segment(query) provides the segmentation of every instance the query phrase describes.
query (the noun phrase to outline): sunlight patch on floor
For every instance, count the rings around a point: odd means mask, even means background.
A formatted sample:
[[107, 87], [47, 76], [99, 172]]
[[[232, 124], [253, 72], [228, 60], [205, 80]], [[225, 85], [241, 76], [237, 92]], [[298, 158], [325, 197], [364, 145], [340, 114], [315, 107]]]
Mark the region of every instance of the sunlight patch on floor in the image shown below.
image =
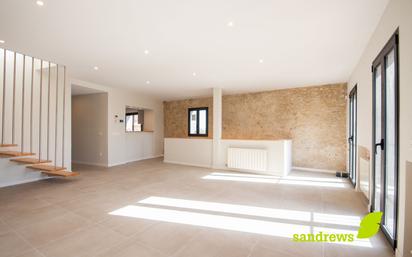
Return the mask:
[[299, 211], [280, 209], [276, 209], [259, 207], [242, 205], [231, 204], [211, 202], [189, 200], [172, 198], [164, 197], [158, 197], [152, 196], [142, 200], [138, 203], [145, 204], [158, 205], [170, 207], [174, 207], [192, 209], [196, 210], [211, 211], [234, 214], [246, 215], [264, 217], [282, 219], [304, 221], [311, 222], [311, 213], [304, 211]]
[[265, 235], [284, 237], [291, 238], [294, 233], [310, 233], [310, 227], [302, 225], [274, 222], [242, 218], [219, 215], [199, 213], [186, 211], [180, 211], [168, 209], [128, 205], [128, 206], [121, 208], [108, 214], [129, 217], [140, 218], [152, 220], [170, 222], [182, 224], [221, 229]]
[[341, 179], [329, 178], [316, 177], [298, 176], [288, 176], [280, 178], [276, 176], [260, 175], [248, 174], [230, 173], [226, 173], [214, 172], [202, 177], [202, 179], [209, 180], [235, 181], [242, 182], [262, 183], [277, 184], [296, 185], [300, 186], [321, 187], [341, 188], [345, 188], [349, 186], [347, 182]]
[[[151, 196], [136, 203], [136, 205], [129, 205], [111, 212], [108, 214], [119, 216], [136, 218], [189, 225], [242, 232], [281, 237], [292, 238], [294, 234], [325, 233], [331, 234], [332, 233], [356, 234], [361, 218], [360, 216], [330, 214], [324, 213], [283, 209], [268, 208], [253, 206], [181, 199], [175, 198]], [[343, 244], [351, 246], [372, 247], [370, 240], [366, 239], [356, 239], [352, 242], [329, 242], [327, 243]], [[353, 228], [343, 229], [324, 227], [320, 226], [329, 225], [349, 226]], [[254, 216], [249, 218], [232, 216], [228, 216], [229, 214]], [[274, 219], [279, 219], [275, 221], [265, 220], [260, 220], [258, 217]], [[298, 223], [286, 223], [281, 220], [290, 220]], [[215, 213], [201, 213], [195, 211], [209, 211]], [[184, 208], [185, 210], [170, 209], [167, 207], [176, 208]]]
[[339, 225], [344, 226], [359, 227], [361, 219], [361, 216], [331, 214], [316, 212], [291, 210], [289, 209], [283, 209], [269, 208], [253, 206], [233, 204], [222, 203], [190, 200], [174, 198], [152, 196], [137, 202], [140, 204], [147, 204], [161, 206], [207, 211], [233, 214], [254, 216], [259, 217], [292, 220], [306, 222], [310, 222]]
[[313, 212], [313, 221], [319, 223], [332, 224], [350, 226], [358, 227], [359, 226], [361, 221], [361, 217], [360, 216], [346, 215], [330, 214], [322, 213], [315, 212], [314, 214]]

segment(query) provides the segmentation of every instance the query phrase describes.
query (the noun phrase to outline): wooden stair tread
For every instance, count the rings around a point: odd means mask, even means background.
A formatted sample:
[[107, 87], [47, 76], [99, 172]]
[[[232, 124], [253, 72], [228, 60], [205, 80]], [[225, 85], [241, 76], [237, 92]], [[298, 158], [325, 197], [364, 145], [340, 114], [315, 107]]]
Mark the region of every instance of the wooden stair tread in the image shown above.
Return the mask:
[[34, 153], [30, 153], [24, 152], [23, 153], [20, 151], [0, 151], [0, 156], [16, 157], [23, 156], [30, 156], [35, 155]]
[[37, 158], [18, 158], [14, 159], [9, 160], [11, 161], [25, 164], [34, 164], [49, 163], [52, 161], [48, 160], [40, 160]]
[[42, 173], [47, 175], [49, 176], [53, 176], [68, 177], [77, 176], [80, 174], [76, 172], [71, 172], [64, 170], [59, 170], [57, 171], [42, 171]]
[[64, 167], [58, 167], [60, 166], [55, 167], [54, 165], [40, 164], [36, 164], [34, 165], [26, 166], [29, 168], [44, 171], [50, 172], [61, 171], [67, 169]]
[[15, 147], [19, 145], [16, 144], [0, 144], [0, 147]]
[[61, 171], [67, 169], [64, 167], [57, 166], [45, 164], [33, 164], [35, 165], [26, 166], [29, 168], [44, 171]]

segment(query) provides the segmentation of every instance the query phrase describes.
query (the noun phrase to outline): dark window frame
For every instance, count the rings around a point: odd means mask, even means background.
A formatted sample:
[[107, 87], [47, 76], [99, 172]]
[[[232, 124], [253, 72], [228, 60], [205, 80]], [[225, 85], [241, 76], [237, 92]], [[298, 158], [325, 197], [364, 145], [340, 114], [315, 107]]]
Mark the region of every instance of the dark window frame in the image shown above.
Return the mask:
[[[210, 119], [208, 118], [209, 112], [209, 108], [207, 107], [197, 107], [195, 108], [188, 108], [188, 136], [191, 137], [208, 137], [208, 133], [209, 129], [208, 130], [209, 125], [208, 120]], [[206, 112], [206, 133], [204, 134], [200, 134], [199, 132], [199, 128], [200, 120], [199, 122], [200, 117], [199, 112], [205, 110]], [[196, 111], [197, 112], [196, 119], [196, 133], [194, 133], [194, 134], [190, 132], [191, 119], [190, 115], [192, 111]]]
[[[134, 112], [132, 113], [126, 113], [125, 118], [125, 131], [128, 133], [139, 132], [143, 131], [143, 124], [141, 124], [141, 129], [140, 131], [136, 130], [135, 129], [134, 122], [135, 124], [134, 120], [135, 122], [135, 116], [137, 115], [138, 118], [139, 114], [138, 112]], [[127, 128], [127, 118], [128, 116], [132, 116], [133, 117], [132, 120], [132, 131], [128, 131]]]
[[[381, 225], [381, 230], [393, 248], [396, 249], [397, 245], [398, 206], [399, 174], [399, 30], [397, 29], [372, 63], [372, 75], [373, 83], [372, 91], [373, 95], [372, 104], [373, 115], [372, 120], [372, 143], [373, 157], [371, 158], [372, 164], [372, 182], [373, 180], [371, 203], [371, 211], [375, 211], [375, 194], [376, 170], [375, 155], [378, 144], [375, 142], [376, 138], [376, 93], [377, 87], [375, 79], [375, 74], [377, 66], [381, 66], [382, 84], [380, 90], [382, 90], [381, 97], [381, 108], [386, 111], [386, 72], [385, 70], [386, 66], [386, 60], [385, 56], [394, 48], [395, 60], [395, 89], [396, 91], [395, 106], [395, 166], [394, 181], [395, 185], [394, 196], [395, 200], [394, 207], [395, 205], [394, 216], [395, 219], [393, 239], [383, 225]], [[381, 208], [385, 206], [386, 170], [386, 157], [382, 154], [381, 167], [381, 188], [382, 192], [380, 198]], [[386, 136], [386, 112], [382, 113], [384, 117], [381, 122], [381, 134]], [[383, 210], [382, 224], [385, 219], [385, 213]]]
[[358, 179], [357, 158], [358, 151], [357, 150], [357, 118], [358, 118], [357, 111], [357, 106], [358, 102], [357, 95], [357, 84], [355, 84], [355, 85], [350, 92], [349, 96], [349, 100], [350, 110], [349, 119], [353, 118], [353, 124], [351, 120], [349, 120], [349, 126], [353, 125], [349, 129], [349, 134], [348, 143], [353, 145], [352, 146], [353, 150], [352, 148], [353, 153], [349, 153], [353, 155], [348, 157], [352, 159], [352, 163], [349, 161], [351, 165], [349, 175], [349, 179], [353, 186], [354, 187], [356, 187], [356, 180]]

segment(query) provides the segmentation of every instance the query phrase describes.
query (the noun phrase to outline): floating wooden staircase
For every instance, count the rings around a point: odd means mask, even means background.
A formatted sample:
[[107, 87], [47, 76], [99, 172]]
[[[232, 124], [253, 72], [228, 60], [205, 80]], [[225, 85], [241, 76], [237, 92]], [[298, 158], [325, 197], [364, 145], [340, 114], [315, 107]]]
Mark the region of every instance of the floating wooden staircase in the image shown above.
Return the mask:
[[[49, 176], [68, 177], [78, 176], [79, 174], [80, 173], [69, 171], [67, 171], [65, 167], [61, 167], [53, 165], [49, 165], [44, 163], [37, 163], [39, 164], [28, 165], [27, 168], [40, 171], [44, 174]], [[12, 160], [15, 161], [17, 160]], [[46, 161], [49, 162], [51, 161]]]
[[41, 164], [35, 164], [27, 166], [27, 168], [40, 171], [44, 174], [49, 176], [68, 177], [78, 176], [79, 174], [80, 173], [69, 171], [67, 171], [65, 167], [61, 167], [53, 165], [44, 164], [40, 163]]
[[43, 171], [61, 171], [67, 169], [64, 167], [60, 167], [52, 165], [42, 164], [37, 164], [35, 165], [31, 165], [27, 166], [28, 168]]
[[27, 166], [28, 168], [36, 170], [40, 170], [42, 173], [47, 175], [52, 176], [68, 177], [80, 175], [76, 172], [72, 172], [66, 171], [66, 168], [64, 167], [60, 167], [52, 165], [42, 164], [37, 164], [35, 165], [31, 165]]
[[69, 177], [78, 176], [79, 174], [80, 173], [76, 172], [71, 171], [71, 172], [63, 170], [59, 170], [61, 171], [42, 171], [42, 173], [47, 175], [50, 176], [65, 177]]
[[[66, 170], [65, 165], [65, 130], [66, 86], [67, 78], [65, 66], [60, 66], [49, 61], [34, 58], [5, 49], [1, 47], [3, 64], [2, 68], [3, 78], [0, 82], [1, 86], [2, 96], [0, 100], [1, 131], [0, 136], [0, 157], [9, 158], [13, 163], [26, 165], [27, 168], [37, 171], [49, 176], [70, 177], [80, 175], [76, 172], [71, 172]], [[36, 126], [38, 126], [37, 135], [33, 135], [34, 117], [37, 117], [33, 113], [38, 111], [38, 120]], [[17, 103], [21, 103], [21, 114], [16, 114], [16, 97], [20, 99]], [[54, 125], [50, 123], [51, 111], [53, 104], [55, 109], [54, 114]], [[35, 76], [36, 64], [40, 61], [40, 74]], [[61, 151], [61, 162], [59, 167], [57, 163], [59, 148]], [[37, 90], [39, 98], [36, 104], [34, 97]], [[47, 124], [44, 128], [43, 115], [46, 115]], [[33, 145], [35, 136], [38, 136], [37, 146]], [[30, 86], [30, 96], [26, 101], [27, 91]], [[25, 103], [30, 106], [29, 112], [26, 112]], [[29, 137], [25, 136], [26, 129], [30, 131]], [[35, 146], [38, 150], [37, 154], [32, 152]], [[52, 136], [51, 129], [54, 129], [54, 139], [50, 137]], [[43, 76], [48, 76], [47, 81], [43, 81]], [[59, 115], [63, 115], [59, 126]], [[16, 119], [21, 119], [21, 123], [16, 123]], [[38, 84], [33, 82], [39, 77]], [[17, 133], [21, 133], [20, 138], [16, 137]], [[5, 97], [12, 94], [12, 99]], [[59, 133], [61, 137], [60, 144], [58, 139]], [[54, 145], [51, 149], [52, 140], [54, 140]], [[45, 91], [47, 99], [43, 99]], [[54, 89], [55, 96], [51, 95]], [[45, 154], [41, 151], [46, 148]], [[47, 156], [44, 161], [41, 157]], [[29, 143], [29, 148], [24, 143]], [[43, 143], [47, 147], [41, 147]], [[30, 149], [28, 153], [24, 149]], [[54, 155], [50, 154], [54, 149]], [[7, 95], [8, 90], [12, 91]], [[53, 73], [53, 83], [51, 75]], [[60, 104], [59, 99], [63, 100]], [[11, 53], [13, 57], [9, 58]], [[61, 104], [61, 113], [59, 110]], [[27, 63], [31, 61], [31, 65]], [[44, 106], [47, 102], [47, 107]], [[19, 142], [19, 145], [14, 143]]]
[[[49, 176], [58, 177], [71, 177], [80, 175], [78, 172], [67, 171], [65, 167], [61, 167], [52, 165], [45, 164], [53, 162], [50, 160], [40, 160], [37, 158], [32, 157], [28, 158], [16, 158], [10, 159], [10, 161], [19, 163], [24, 164], [30, 164], [26, 167], [30, 169], [41, 171], [41, 173]], [[27, 153], [19, 151], [11, 151], [8, 150], [4, 151], [0, 151], [0, 156], [7, 157], [15, 157], [34, 156], [36, 153]], [[4, 145], [3, 143], [0, 147], [15, 147], [18, 145], [12, 144]]]

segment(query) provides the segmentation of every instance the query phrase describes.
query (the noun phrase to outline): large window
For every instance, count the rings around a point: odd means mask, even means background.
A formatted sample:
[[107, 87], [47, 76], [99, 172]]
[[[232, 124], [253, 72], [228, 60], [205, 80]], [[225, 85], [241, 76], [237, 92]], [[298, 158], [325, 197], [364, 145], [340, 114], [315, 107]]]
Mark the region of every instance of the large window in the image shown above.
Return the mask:
[[207, 107], [204, 107], [200, 108], [189, 108], [188, 111], [188, 135], [191, 136], [208, 136], [208, 109]]
[[135, 112], [137, 113], [127, 113], [126, 116], [126, 132], [138, 132], [142, 131], [143, 124], [139, 123], [139, 113]]

